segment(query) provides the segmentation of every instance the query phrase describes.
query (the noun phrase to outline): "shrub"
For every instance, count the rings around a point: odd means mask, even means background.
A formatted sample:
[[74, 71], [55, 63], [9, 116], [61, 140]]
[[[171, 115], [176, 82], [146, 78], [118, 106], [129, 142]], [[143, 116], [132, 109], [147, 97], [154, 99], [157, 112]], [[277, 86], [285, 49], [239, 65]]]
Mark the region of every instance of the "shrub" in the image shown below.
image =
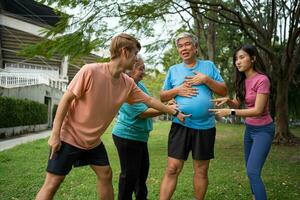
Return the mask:
[[48, 111], [47, 105], [32, 101], [28, 100], [17, 99], [6, 97], [0, 97], [0, 128], [19, 126], [30, 125], [47, 123]]

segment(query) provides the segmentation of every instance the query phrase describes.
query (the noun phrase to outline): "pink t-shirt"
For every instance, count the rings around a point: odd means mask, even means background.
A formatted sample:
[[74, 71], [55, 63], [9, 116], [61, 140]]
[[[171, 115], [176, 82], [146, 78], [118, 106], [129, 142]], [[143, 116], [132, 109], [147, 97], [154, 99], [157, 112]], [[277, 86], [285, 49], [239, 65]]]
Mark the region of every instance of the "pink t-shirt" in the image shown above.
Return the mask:
[[[245, 82], [245, 88], [246, 92], [245, 99], [245, 103], [247, 108], [251, 108], [255, 107], [255, 102], [257, 94], [269, 94], [270, 92], [270, 82], [267, 76], [266, 76], [262, 74], [257, 74], [254, 76], [246, 79]], [[257, 125], [255, 126], [261, 125], [265, 125], [270, 123], [273, 121], [269, 113], [269, 98], [261, 115], [262, 116], [250, 117], [246, 117], [245, 122], [250, 125]]]
[[108, 63], [94, 63], [92, 64], [88, 64], [82, 67], [68, 86], [68, 90], [76, 95], [76, 97], [73, 101], [63, 122], [61, 130], [61, 140], [82, 149], [90, 149], [95, 147], [101, 143], [100, 136], [102, 135], [116, 115], [121, 105], [125, 102], [130, 103], [142, 102], [147, 103], [150, 99], [150, 97], [140, 90], [136, 85], [132, 79], [123, 73], [120, 75], [119, 79], [112, 78], [108, 68]]

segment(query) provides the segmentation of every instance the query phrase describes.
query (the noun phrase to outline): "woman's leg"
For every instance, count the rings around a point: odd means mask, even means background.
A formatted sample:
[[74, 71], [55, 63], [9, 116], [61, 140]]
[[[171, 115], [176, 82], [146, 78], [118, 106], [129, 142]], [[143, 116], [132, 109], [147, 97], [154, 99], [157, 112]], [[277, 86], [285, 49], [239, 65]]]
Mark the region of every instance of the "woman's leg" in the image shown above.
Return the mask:
[[258, 127], [260, 128], [255, 127], [254, 129], [250, 131], [253, 142], [247, 162], [247, 174], [250, 182], [251, 188], [256, 200], [266, 200], [267, 198], [264, 184], [261, 178], [261, 171], [268, 154], [269, 153], [273, 138], [274, 133], [272, 133], [271, 129], [266, 126], [267, 127]]
[[141, 148], [137, 141], [130, 140], [121, 138], [114, 135], [113, 134], [113, 139], [118, 151], [120, 162], [121, 172], [119, 178], [119, 188], [118, 199], [121, 200], [132, 200], [132, 196], [138, 177], [139, 174], [137, 173], [140, 169], [141, 163]]
[[146, 183], [149, 171], [149, 154], [148, 149], [146, 141], [143, 146], [142, 152], [141, 165], [139, 173], [139, 176], [136, 184], [135, 189], [136, 200], [146, 200], [148, 192]]
[[[253, 140], [251, 136], [251, 128], [247, 126], [246, 127], [244, 135], [244, 152], [245, 166], [247, 169], [247, 165], [250, 153], [252, 148], [253, 142]], [[250, 188], [251, 190], [253, 196], [254, 194], [250, 183]]]

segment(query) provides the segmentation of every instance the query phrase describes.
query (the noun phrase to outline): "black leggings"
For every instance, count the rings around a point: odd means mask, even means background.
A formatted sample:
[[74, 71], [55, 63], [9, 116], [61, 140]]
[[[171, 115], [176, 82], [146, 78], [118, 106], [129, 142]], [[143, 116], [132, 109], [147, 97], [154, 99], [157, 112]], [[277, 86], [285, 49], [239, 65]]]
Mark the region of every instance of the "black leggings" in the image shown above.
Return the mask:
[[147, 190], [146, 182], [149, 170], [149, 155], [148, 151], [147, 142], [143, 142], [132, 140], [126, 139], [113, 135], [113, 139], [118, 151], [121, 169], [121, 172], [119, 178], [119, 187], [118, 200], [132, 200], [132, 195], [134, 191], [137, 200], [146, 200], [148, 191]]

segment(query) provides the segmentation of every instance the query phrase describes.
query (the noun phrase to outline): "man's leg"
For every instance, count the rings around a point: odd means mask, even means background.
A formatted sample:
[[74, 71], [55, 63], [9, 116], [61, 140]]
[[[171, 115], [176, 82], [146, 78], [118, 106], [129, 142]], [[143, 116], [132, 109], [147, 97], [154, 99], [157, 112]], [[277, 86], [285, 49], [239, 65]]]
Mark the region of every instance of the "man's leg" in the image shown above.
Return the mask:
[[197, 200], [204, 200], [205, 195], [207, 190], [208, 184], [208, 176], [209, 160], [195, 160], [193, 161], [194, 173], [194, 195]]
[[99, 199], [104, 200], [113, 200], [114, 198], [112, 182], [112, 171], [110, 166], [104, 166], [90, 165], [92, 169], [93, 169], [97, 176], [97, 191], [99, 195]]
[[50, 159], [51, 150], [50, 149], [48, 163], [46, 171], [47, 171], [45, 180], [43, 185], [38, 193], [36, 197], [37, 200], [48, 200], [53, 199], [54, 196], [60, 185], [63, 181], [65, 177], [70, 171], [72, 168], [72, 164], [75, 159], [77, 154], [78, 148], [64, 142], [63, 141], [59, 151], [55, 152], [52, 159]]
[[160, 191], [160, 200], [170, 200], [176, 188], [177, 180], [178, 177], [182, 169], [184, 164], [184, 160], [175, 159], [175, 158], [168, 157], [168, 161], [164, 176], [161, 184]]
[[208, 171], [210, 159], [214, 159], [214, 147], [216, 131], [215, 127], [208, 129], [204, 129], [194, 130], [193, 133], [193, 138], [192, 153], [193, 157], [194, 177], [194, 196], [196, 200], [204, 200], [208, 185]]
[[65, 176], [56, 175], [51, 173], [47, 172], [44, 184], [43, 185], [40, 190], [36, 196], [36, 200], [52, 200], [61, 183], [62, 183], [65, 177]]

